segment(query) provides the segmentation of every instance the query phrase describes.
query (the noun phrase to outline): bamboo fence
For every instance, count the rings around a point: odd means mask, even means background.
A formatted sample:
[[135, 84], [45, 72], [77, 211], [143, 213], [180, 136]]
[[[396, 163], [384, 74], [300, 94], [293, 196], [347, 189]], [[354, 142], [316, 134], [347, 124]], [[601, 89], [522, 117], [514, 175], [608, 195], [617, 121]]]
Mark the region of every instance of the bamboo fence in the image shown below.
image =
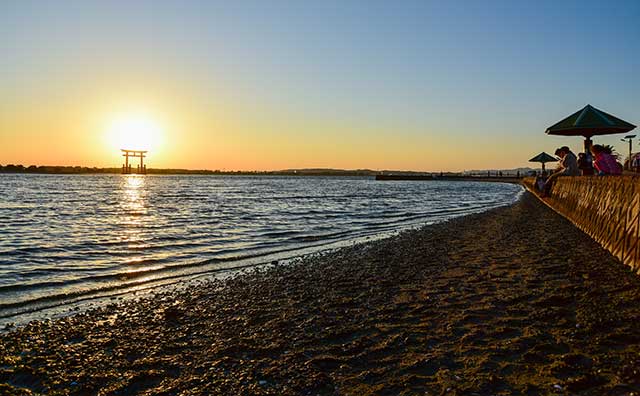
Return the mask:
[[[580, 176], [576, 177], [561, 177], [557, 179], [549, 197], [543, 199], [549, 206], [567, 218], [626, 265], [630, 266], [636, 273], [640, 274], [640, 176]], [[534, 178], [525, 178], [523, 182], [527, 188], [533, 191]]]

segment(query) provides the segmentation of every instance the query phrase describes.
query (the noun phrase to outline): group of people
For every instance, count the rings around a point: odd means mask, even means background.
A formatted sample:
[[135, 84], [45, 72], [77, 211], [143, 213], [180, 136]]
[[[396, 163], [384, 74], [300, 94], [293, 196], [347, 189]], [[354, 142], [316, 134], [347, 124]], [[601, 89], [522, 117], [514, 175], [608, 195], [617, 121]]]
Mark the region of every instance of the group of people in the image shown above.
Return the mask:
[[543, 196], [548, 195], [554, 182], [558, 177], [565, 176], [594, 175], [604, 176], [605, 175], [621, 175], [623, 167], [617, 160], [610, 147], [597, 144], [590, 146], [590, 152], [584, 153], [580, 153], [578, 157], [566, 146], [556, 149], [555, 155], [560, 158], [558, 168], [550, 175], [543, 174], [538, 176], [535, 183], [536, 187], [542, 192]]
[[624, 166], [617, 161], [617, 157], [613, 154], [610, 146], [605, 146], [597, 144], [591, 146], [590, 149], [591, 157], [584, 153], [580, 153], [578, 158], [577, 163], [582, 175], [621, 175]]

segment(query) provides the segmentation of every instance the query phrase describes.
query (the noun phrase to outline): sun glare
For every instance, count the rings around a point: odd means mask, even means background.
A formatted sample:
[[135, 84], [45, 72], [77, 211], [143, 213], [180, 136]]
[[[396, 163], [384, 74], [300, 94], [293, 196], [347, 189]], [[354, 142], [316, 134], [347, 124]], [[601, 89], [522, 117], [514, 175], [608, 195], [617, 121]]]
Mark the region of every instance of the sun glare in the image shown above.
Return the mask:
[[162, 140], [163, 130], [160, 124], [153, 118], [145, 114], [127, 114], [116, 118], [111, 122], [107, 130], [108, 139], [114, 147], [119, 149], [140, 150], [152, 150], [156, 148]]

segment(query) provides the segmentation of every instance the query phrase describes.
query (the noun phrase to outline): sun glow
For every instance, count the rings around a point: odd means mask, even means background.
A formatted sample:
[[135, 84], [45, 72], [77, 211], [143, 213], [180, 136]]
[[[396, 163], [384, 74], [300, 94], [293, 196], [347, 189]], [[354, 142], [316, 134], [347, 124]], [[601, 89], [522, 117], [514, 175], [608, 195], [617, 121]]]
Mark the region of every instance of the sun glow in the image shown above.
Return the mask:
[[153, 118], [145, 114], [126, 114], [113, 119], [107, 129], [107, 138], [115, 149], [143, 150], [153, 150], [157, 148], [161, 142], [163, 137], [164, 131], [160, 123]]

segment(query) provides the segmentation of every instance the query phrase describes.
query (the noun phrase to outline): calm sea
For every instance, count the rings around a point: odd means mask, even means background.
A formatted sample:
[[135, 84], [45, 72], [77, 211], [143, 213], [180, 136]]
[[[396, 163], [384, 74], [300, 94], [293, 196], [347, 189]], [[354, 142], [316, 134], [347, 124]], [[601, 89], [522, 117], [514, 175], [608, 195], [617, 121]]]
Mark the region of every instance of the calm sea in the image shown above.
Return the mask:
[[14, 321], [56, 308], [65, 308], [81, 301], [102, 300], [185, 280], [289, 258], [413, 227], [485, 210], [513, 202], [521, 191], [520, 186], [498, 183], [456, 182], [377, 182], [371, 178], [305, 177], [58, 175], [5, 175], [0, 175], [0, 323]]

